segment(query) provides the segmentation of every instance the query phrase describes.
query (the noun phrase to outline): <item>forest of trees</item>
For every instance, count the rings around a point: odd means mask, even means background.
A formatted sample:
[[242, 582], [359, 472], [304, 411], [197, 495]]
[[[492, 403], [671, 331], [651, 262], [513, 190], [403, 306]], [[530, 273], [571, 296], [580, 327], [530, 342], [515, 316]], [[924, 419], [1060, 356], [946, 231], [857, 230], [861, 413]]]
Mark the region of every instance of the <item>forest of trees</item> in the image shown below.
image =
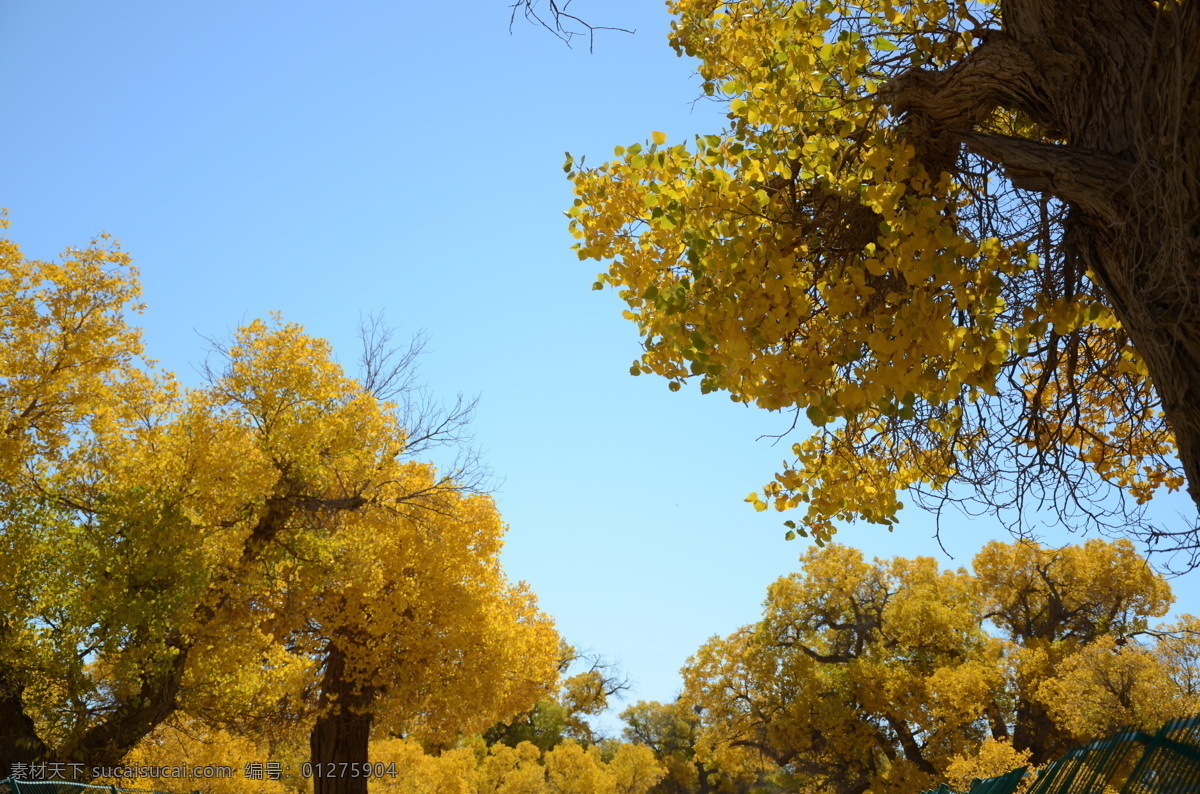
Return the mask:
[[[746, 500], [756, 509], [799, 510], [786, 535], [812, 539], [794, 572], [769, 586], [759, 620], [694, 650], [677, 700], [628, 705], [622, 737], [602, 735], [592, 722], [629, 688], [619, 669], [563, 640], [526, 583], [508, 581], [498, 558], [506, 526], [469, 450], [442, 472], [429, 461], [431, 449], [460, 446], [470, 403], [440, 407], [413, 393], [407, 370], [418, 350], [392, 350], [386, 328], [367, 324], [359, 370], [343, 369], [329, 344], [278, 315], [248, 322], [214, 346], [200, 386], [189, 389], [146, 357], [138, 328], [140, 284], [127, 254], [106, 237], [50, 263], [26, 258], [7, 237], [0, 246], [0, 779], [69, 761], [77, 778], [121, 784], [121, 769], [262, 760], [264, 767], [205, 782], [206, 794], [713, 794], [717, 792], [904, 793], [1049, 762], [1074, 745], [1125, 725], [1151, 726], [1200, 709], [1200, 618], [1165, 621], [1172, 589], [1130, 539], [1200, 560], [1195, 517], [1167, 527], [1147, 520], [1144, 508], [1156, 494], [1184, 489], [1200, 502], [1200, 96], [1200, 4], [1194, 0], [854, 0], [671, 0], [673, 48], [698, 60], [702, 94], [728, 106], [727, 128], [677, 144], [658, 131], [597, 166], [567, 155], [576, 198], [567, 215], [579, 258], [605, 263], [595, 288], [616, 287], [643, 341], [632, 371], [792, 416], [803, 434], [781, 472]], [[966, 504], [1021, 529], [1035, 510], [1070, 528], [1104, 533], [1056, 550], [1022, 537], [988, 543], [966, 569], [946, 570], [932, 557], [873, 559], [833, 540], [845, 521], [897, 526], [904, 497], [937, 511]], [[512, 6], [562, 36], [601, 31], [557, 3]]]

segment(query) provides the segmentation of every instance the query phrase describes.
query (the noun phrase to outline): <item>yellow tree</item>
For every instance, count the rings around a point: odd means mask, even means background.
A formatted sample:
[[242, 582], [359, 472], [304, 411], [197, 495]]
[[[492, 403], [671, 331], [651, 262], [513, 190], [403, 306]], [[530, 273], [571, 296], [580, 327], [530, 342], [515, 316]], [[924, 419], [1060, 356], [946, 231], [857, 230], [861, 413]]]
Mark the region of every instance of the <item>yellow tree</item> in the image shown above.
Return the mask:
[[[8, 774], [13, 765], [63, 753], [65, 761], [114, 762], [169, 711], [179, 676], [179, 650], [189, 642], [168, 628], [188, 610], [171, 599], [153, 598], [154, 583], [170, 581], [170, 592], [198, 596], [189, 538], [176, 532], [186, 521], [172, 505], [152, 502], [172, 486], [156, 487], [152, 476], [144, 483], [143, 510], [130, 509], [137, 494], [114, 487], [103, 515], [85, 493], [62, 494], [59, 486], [98, 452], [94, 439], [131, 433], [155, 434], [162, 407], [175, 401], [170, 383], [156, 380], [137, 366], [141, 348], [138, 332], [126, 324], [126, 312], [137, 310], [138, 286], [127, 257], [104, 238], [83, 249], [70, 249], [58, 264], [26, 260], [12, 241], [2, 238], [0, 250], [0, 502], [0, 774]], [[129, 559], [127, 539], [161, 529], [163, 560]], [[109, 669], [144, 667], [120, 689], [90, 679], [97, 668], [88, 659], [103, 659]]]
[[[265, 774], [260, 778], [244, 775], [246, 763], [274, 761], [266, 747], [249, 737], [221, 729], [214, 729], [177, 714], [158, 726], [123, 759], [123, 766], [132, 769], [143, 767], [165, 770], [165, 776], [151, 781], [146, 779], [149, 775], [138, 775], [138, 779], [122, 775], [101, 777], [97, 782], [118, 787], [153, 788], [165, 789], [178, 786], [185, 778], [177, 777], [181, 770], [190, 770], [194, 773], [215, 775], [207, 778], [192, 779], [183, 785], [202, 789], [208, 794], [289, 794], [289, 789], [284, 781]], [[224, 777], [226, 768], [232, 773]]]
[[[406, 434], [392, 411], [332, 363], [327, 343], [306, 337], [297, 325], [255, 323], [239, 331], [234, 345], [226, 351], [227, 368], [205, 397], [220, 409], [234, 408], [259, 430], [268, 458], [290, 457], [289, 473], [324, 504], [357, 503], [356, 510], [316, 510], [276, 539], [290, 551], [263, 567], [264, 590], [255, 605], [262, 629], [300, 660], [314, 660], [320, 669], [310, 747], [316, 792], [366, 791], [371, 729], [444, 742], [459, 732], [475, 732], [525, 709], [545, 693], [557, 675], [558, 636], [526, 586], [507, 583], [498, 560], [504, 526], [491, 500], [464, 492], [458, 481], [438, 476], [431, 466], [405, 457]], [[354, 468], [328, 469], [327, 460], [352, 459]]]
[[560, 682], [558, 689], [542, 698], [533, 708], [489, 728], [482, 737], [488, 744], [503, 743], [513, 747], [527, 740], [544, 753], [568, 739], [589, 747], [598, 740], [587, 718], [604, 713], [611, 697], [618, 696], [629, 687], [628, 680], [610, 663], [597, 654], [581, 651], [562, 640], [559, 648], [558, 667]]
[[[982, 769], [976, 758], [1024, 758], [1041, 765], [1104, 727], [1074, 694], [1104, 680], [1121, 681], [1092, 694], [1105, 704], [1137, 700], [1126, 712], [1149, 721], [1157, 719], [1168, 693], [1176, 706], [1190, 703], [1166, 667], [1149, 649], [1134, 650], [1135, 639], [1147, 630], [1147, 618], [1163, 615], [1170, 602], [1169, 588], [1125, 542], [1095, 542], [1056, 551], [1027, 542], [989, 545], [975, 560], [975, 573], [941, 571], [931, 557], [867, 562], [858, 551], [835, 544], [805, 554], [800, 571], [771, 585], [761, 621], [728, 637], [709, 640], [685, 667], [685, 701], [702, 709], [696, 755], [729, 766], [749, 752], [769, 761], [776, 784], [793, 791], [873, 792], [922, 790], [963, 769]], [[1134, 685], [1126, 673], [1154, 670], [1154, 679]], [[1117, 643], [1130, 646], [1128, 654], [1109, 660]]]
[[[1072, 677], [1082, 660], [1067, 661], [1102, 640], [1125, 643], [1149, 630], [1148, 618], [1163, 616], [1174, 599], [1169, 586], [1126, 541], [1110, 543], [1095, 538], [1082, 545], [1053, 550], [1026, 541], [1010, 544], [991, 542], [973, 560], [975, 579], [982, 597], [982, 616], [1006, 639], [1006, 673], [1014, 683], [1009, 714], [1003, 722], [993, 717], [993, 737], [1009, 739], [1018, 750], [1030, 750], [1035, 764], [1044, 763], [1079, 736], [1066, 721], [1053, 719], [1041, 688], [1043, 682], [1058, 676]], [[1097, 651], [1087, 651], [1095, 660]]]
[[972, 582], [966, 572], [941, 572], [931, 557], [869, 564], [857, 550], [836, 545], [804, 555], [801, 573], [777, 580], [769, 589], [762, 621], [725, 639], [713, 639], [700, 650], [685, 670], [685, 699], [703, 708], [699, 753], [730, 766], [731, 755], [749, 751], [766, 758], [789, 779], [805, 779], [817, 790], [855, 793], [887, 786], [916, 789], [936, 775], [942, 763], [984, 736], [978, 705], [989, 702], [1002, 685], [996, 658], [989, 659], [987, 638], [980, 628]]
[[761, 775], [762, 767], [742, 762], [749, 760], [745, 756], [737, 758], [737, 765], [731, 769], [722, 768], [696, 753], [700, 716], [692, 704], [679, 699], [669, 704], [640, 701], [622, 712], [621, 717], [627, 726], [624, 731], [625, 740], [649, 748], [666, 772], [653, 790], [655, 794], [707, 794], [749, 791]]
[[[1190, 0], [1078, 3], [1062, 0], [672, 0], [674, 49], [698, 58], [704, 92], [728, 104], [728, 128], [675, 144], [656, 131], [650, 143], [616, 147], [616, 160], [589, 169], [567, 158], [577, 197], [569, 213], [579, 256], [609, 262], [595, 287], [616, 286], [643, 338], [644, 353], [631, 370], [667, 377], [673, 390], [694, 379], [702, 392], [725, 390], [733, 400], [807, 417], [814, 434], [793, 446], [794, 460], [751, 500], [759, 509], [806, 507], [796, 531], [828, 540], [838, 519], [893, 524], [905, 489], [928, 505], [968, 496], [996, 509], [1049, 503], [1071, 522], [1126, 526], [1155, 491], [1184, 486], [1200, 498], [1200, 348], [1197, 343], [1200, 272], [1200, 143], [1191, 132], [1200, 122], [1200, 3]], [[1184, 528], [1179, 545], [1194, 544], [1191, 528]], [[1173, 534], [1141, 525], [1150, 537]]]
[[[0, 773], [37, 759], [77, 762], [86, 770], [115, 764], [179, 707], [218, 726], [269, 720], [282, 699], [291, 718], [315, 717], [313, 744], [321, 761], [356, 762], [360, 778], [326, 778], [325, 785], [361, 783], [366, 746], [361, 727], [381, 712], [392, 729], [435, 732], [505, 717], [527, 707], [553, 682], [557, 637], [526, 588], [506, 583], [496, 560], [503, 526], [491, 502], [411, 456], [418, 442], [432, 435], [406, 433], [397, 408], [339, 369], [326, 342], [308, 337], [296, 325], [256, 322], [242, 329], [206, 388], [186, 392], [138, 361], [140, 342], [123, 317], [137, 296], [136, 278], [123, 255], [102, 245], [69, 253], [62, 265], [27, 261], [7, 242], [1, 288], [5, 465], [0, 483], [0, 713]], [[330, 751], [320, 737], [345, 734], [351, 741]]]

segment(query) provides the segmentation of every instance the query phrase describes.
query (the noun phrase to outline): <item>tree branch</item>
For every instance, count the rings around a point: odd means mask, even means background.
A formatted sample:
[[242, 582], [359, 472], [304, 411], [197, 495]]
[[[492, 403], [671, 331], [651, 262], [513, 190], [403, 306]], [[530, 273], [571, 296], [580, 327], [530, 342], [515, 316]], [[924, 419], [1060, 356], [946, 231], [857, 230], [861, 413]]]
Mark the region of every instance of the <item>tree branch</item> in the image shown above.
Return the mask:
[[974, 153], [1002, 166], [1015, 186], [1027, 190], [1048, 193], [1112, 223], [1119, 223], [1124, 215], [1121, 198], [1132, 178], [1134, 170], [1133, 164], [1106, 153], [990, 133], [982, 133], [964, 129], [946, 130]]

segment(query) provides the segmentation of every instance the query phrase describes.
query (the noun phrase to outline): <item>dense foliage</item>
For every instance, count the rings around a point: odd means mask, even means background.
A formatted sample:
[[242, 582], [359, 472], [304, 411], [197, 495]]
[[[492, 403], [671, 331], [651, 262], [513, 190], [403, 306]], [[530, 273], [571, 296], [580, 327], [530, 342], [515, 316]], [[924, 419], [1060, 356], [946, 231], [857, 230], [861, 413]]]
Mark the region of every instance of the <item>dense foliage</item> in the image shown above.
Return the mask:
[[0, 482], [0, 776], [17, 763], [60, 760], [92, 767], [114, 765], [180, 708], [211, 726], [309, 725], [313, 761], [365, 761], [371, 728], [433, 739], [479, 730], [530, 707], [557, 679], [558, 636], [526, 586], [507, 583], [497, 561], [504, 527], [491, 500], [416, 459], [396, 405], [376, 396], [334, 363], [329, 345], [280, 320], [256, 321], [239, 330], [204, 387], [188, 391], [144, 361], [137, 331], [126, 324], [139, 288], [126, 256], [102, 241], [53, 263], [26, 260], [7, 239], [0, 249], [0, 402], [3, 426]]
[[800, 571], [770, 585], [761, 620], [729, 636], [710, 639], [686, 665], [683, 702], [697, 711], [695, 758], [724, 770], [754, 770], [770, 791], [913, 792], [952, 777], [967, 782], [982, 771], [994, 775], [1025, 763], [1044, 765], [1074, 746], [1125, 724], [1155, 728], [1168, 719], [1200, 709], [1200, 691], [1196, 686], [1197, 620], [1188, 616], [1178, 625], [1153, 628], [1149, 620], [1164, 615], [1172, 600], [1169, 585], [1126, 542], [1095, 541], [1054, 551], [1031, 542], [989, 543], [975, 558], [972, 570], [942, 571], [932, 558], [865, 561], [861, 552], [836, 544], [804, 554]]
[[[616, 160], [590, 168], [567, 158], [577, 197], [569, 213], [579, 256], [608, 263], [595, 287], [615, 286], [642, 334], [644, 351], [631, 372], [663, 375], [674, 389], [696, 380], [701, 392], [726, 391], [734, 401], [794, 413], [813, 433], [792, 447], [794, 458], [752, 501], [757, 508], [804, 509], [795, 532], [826, 541], [844, 519], [895, 524], [903, 490], [935, 507], [950, 499], [974, 499], [992, 508], [1048, 507], [1070, 522], [1139, 531], [1131, 521], [1154, 492], [1181, 489], [1194, 454], [1190, 429], [1199, 413], [1190, 327], [1199, 246], [1187, 218], [1200, 216], [1192, 139], [1185, 136], [1168, 152], [1180, 114], [1198, 107], [1195, 80], [1168, 102], [1159, 92], [1181, 80], [1171, 65], [1200, 50], [1200, 7], [1195, 2], [1139, 4], [944, 0], [674, 0], [671, 43], [679, 54], [697, 57], [704, 93], [728, 104], [728, 127], [675, 144], [656, 131], [650, 142], [616, 147]], [[1156, 249], [1139, 241], [1143, 222], [1180, 243]], [[1172, 533], [1142, 525], [1152, 538]]]

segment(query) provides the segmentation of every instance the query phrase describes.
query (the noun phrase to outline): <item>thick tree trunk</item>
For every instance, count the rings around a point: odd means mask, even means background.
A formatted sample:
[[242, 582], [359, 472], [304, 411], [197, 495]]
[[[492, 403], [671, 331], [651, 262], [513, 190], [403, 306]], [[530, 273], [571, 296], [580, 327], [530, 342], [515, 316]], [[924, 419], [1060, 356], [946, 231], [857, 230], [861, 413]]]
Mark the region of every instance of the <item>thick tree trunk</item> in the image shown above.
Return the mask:
[[[1200, 0], [1001, 0], [1002, 31], [980, 31], [983, 43], [962, 61], [939, 73], [916, 68], [885, 85], [881, 98], [906, 119], [918, 151], [931, 171], [949, 170], [960, 145], [1004, 167], [1016, 186], [1056, 196], [1070, 206], [1062, 240], [1070, 266], [1087, 273], [1105, 294], [1139, 355], [1146, 363], [1177, 446], [1191, 497], [1200, 505], [1200, 134]], [[997, 107], [1024, 113], [1064, 142], [1055, 144], [1006, 137], [978, 129]]]
[[310, 734], [310, 751], [315, 794], [367, 794], [369, 754], [368, 748], [373, 716], [372, 709], [379, 691], [369, 687], [356, 687], [346, 668], [346, 655], [336, 644], [331, 643], [326, 653], [319, 705], [321, 712]]
[[[1071, 746], [1042, 704], [1034, 700], [1031, 692], [1028, 697], [1024, 696], [1019, 697], [1016, 707], [1015, 721], [1012, 736], [1012, 747], [1018, 751], [1030, 751], [1029, 763], [1033, 766], [1040, 766], [1058, 757]], [[1023, 685], [1022, 690], [1029, 689]]]
[[[33, 720], [24, 712], [23, 689], [9, 684], [10, 688], [0, 693], [0, 779], [11, 777], [14, 764], [27, 764], [46, 760], [48, 749], [37, 734]], [[0, 686], [4, 685], [0, 678]]]

